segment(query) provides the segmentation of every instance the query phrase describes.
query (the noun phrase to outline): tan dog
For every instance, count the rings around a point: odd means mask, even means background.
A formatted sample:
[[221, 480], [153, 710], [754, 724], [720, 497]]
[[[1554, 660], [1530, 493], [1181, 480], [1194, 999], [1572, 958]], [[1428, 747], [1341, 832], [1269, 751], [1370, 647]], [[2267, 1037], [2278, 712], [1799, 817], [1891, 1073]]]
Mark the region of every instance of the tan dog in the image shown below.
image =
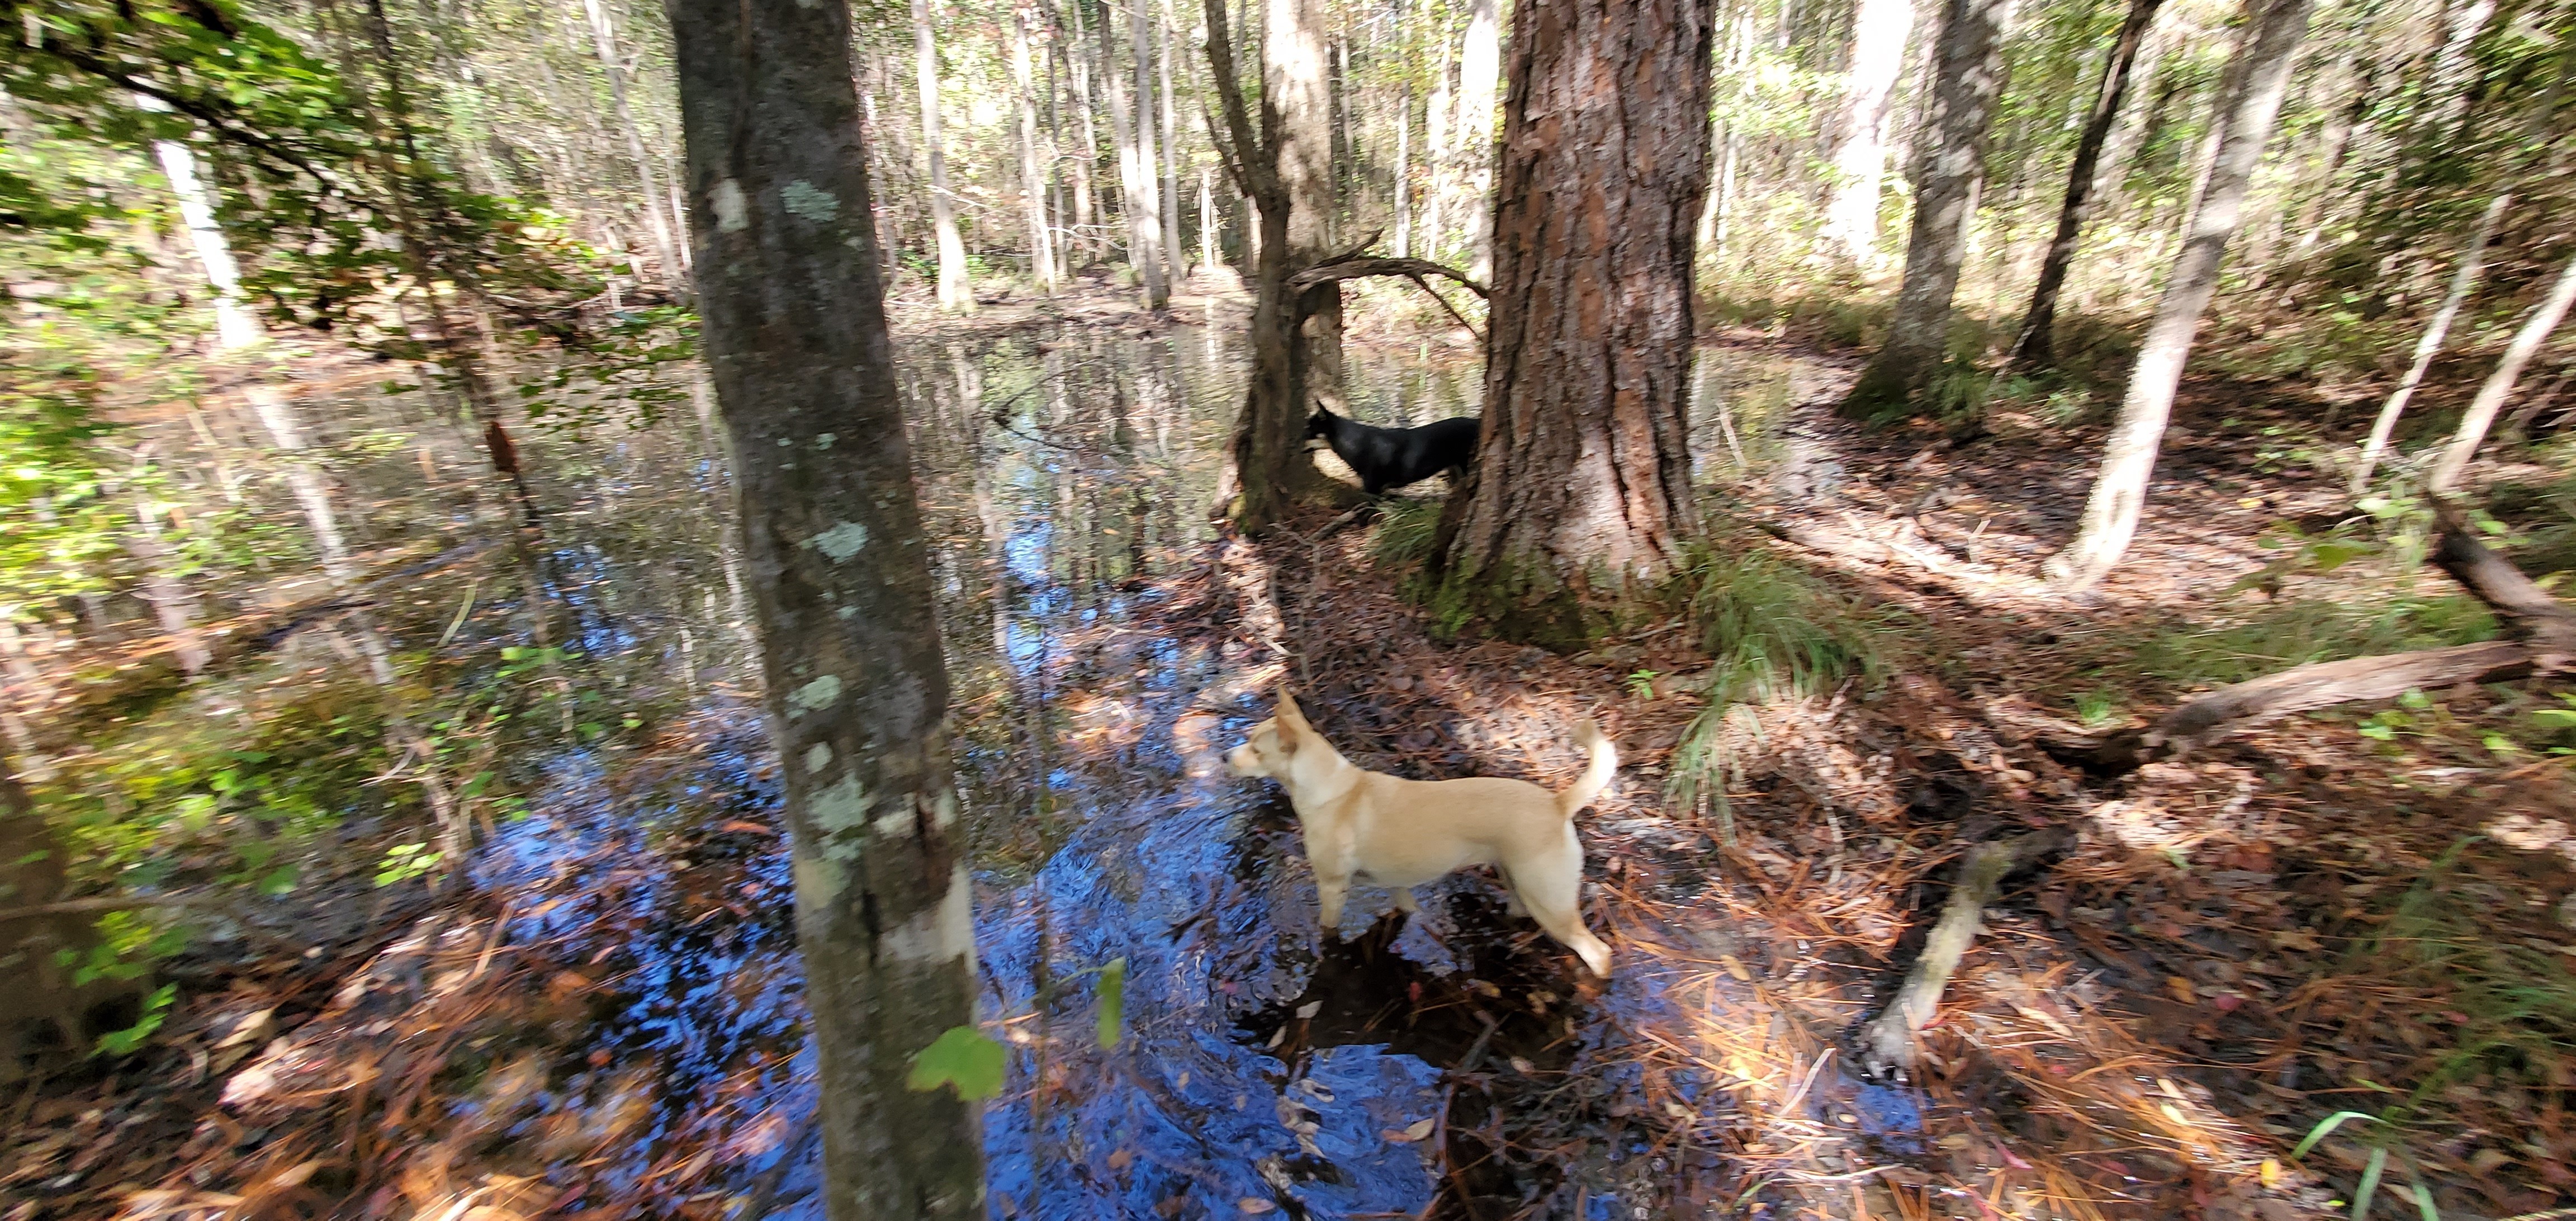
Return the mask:
[[1349, 763], [1313, 729], [1284, 688], [1273, 717], [1256, 726], [1248, 740], [1225, 757], [1235, 776], [1275, 778], [1285, 789], [1299, 819], [1318, 886], [1323, 926], [1337, 931], [1347, 890], [1354, 879], [1390, 889], [1396, 906], [1408, 915], [1418, 910], [1410, 888], [1471, 865], [1495, 865], [1512, 897], [1514, 915], [1526, 910], [1552, 937], [1576, 952], [1595, 975], [1609, 975], [1609, 948], [1582, 925], [1579, 908], [1583, 855], [1571, 818], [1607, 786], [1617, 766], [1617, 750], [1590, 719], [1581, 723], [1575, 738], [1589, 750], [1589, 766], [1573, 785], [1559, 794], [1513, 778], [1470, 778], [1426, 783], [1370, 772]]

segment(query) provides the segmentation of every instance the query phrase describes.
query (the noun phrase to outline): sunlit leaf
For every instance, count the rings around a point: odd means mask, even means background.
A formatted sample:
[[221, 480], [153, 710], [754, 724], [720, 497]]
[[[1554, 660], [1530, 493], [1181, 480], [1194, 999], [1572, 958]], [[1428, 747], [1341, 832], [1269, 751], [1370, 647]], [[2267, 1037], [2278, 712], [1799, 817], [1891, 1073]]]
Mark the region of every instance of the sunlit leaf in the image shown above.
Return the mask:
[[954, 1087], [961, 1098], [972, 1102], [998, 1096], [1005, 1079], [1006, 1049], [971, 1025], [952, 1027], [916, 1056], [906, 1085], [913, 1090], [928, 1092], [946, 1084]]
[[1113, 959], [1102, 969], [1097, 990], [1097, 1009], [1096, 1026], [1098, 1040], [1104, 1049], [1114, 1049], [1119, 1043], [1124, 1009], [1124, 996], [1127, 974], [1127, 960], [1122, 956]]

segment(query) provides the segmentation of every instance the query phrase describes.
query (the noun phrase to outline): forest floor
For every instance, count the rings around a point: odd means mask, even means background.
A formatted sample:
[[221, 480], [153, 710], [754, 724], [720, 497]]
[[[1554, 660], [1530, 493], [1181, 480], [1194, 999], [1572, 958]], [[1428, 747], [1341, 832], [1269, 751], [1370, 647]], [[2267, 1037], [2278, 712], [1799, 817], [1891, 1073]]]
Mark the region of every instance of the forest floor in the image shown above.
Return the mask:
[[[1321, 731], [1360, 765], [1428, 778], [1470, 771], [1563, 782], [1574, 720], [1597, 715], [1623, 748], [1622, 778], [1582, 821], [1594, 884], [1588, 919], [1659, 1003], [1594, 1009], [1594, 985], [1574, 981], [1555, 946], [1524, 930], [1509, 974], [1419, 978], [1394, 1026], [1438, 1027], [1451, 1100], [1434, 1135], [1442, 1179], [1425, 1214], [1501, 1218], [1608, 1192], [1666, 1216], [2276, 1219], [2341, 1214], [2367, 1181], [2382, 1213], [2529, 1219], [2576, 1205], [2576, 1060], [2576, 789], [2537, 712], [2563, 707], [2543, 689], [2467, 688], [2273, 723], [2199, 756], [2106, 779], [2058, 763], [2047, 740], [2137, 722], [2201, 689], [2320, 657], [2449, 643], [2481, 629], [2440, 575], [2407, 564], [2404, 524], [2333, 528], [2353, 512], [2306, 426], [2319, 408], [2281, 385], [2188, 384], [2136, 547], [2104, 587], [2069, 601], [2031, 579], [2079, 512], [2103, 428], [2005, 408], [1965, 444], [1925, 427], [1865, 433], [1828, 415], [1856, 360], [1747, 332], [1718, 337], [1725, 349], [1793, 349], [1829, 370], [1766, 440], [1777, 454], [1717, 505], [1716, 542], [1865, 632], [1871, 657], [1819, 688], [1707, 714], [1712, 658], [1679, 614], [1577, 656], [1440, 636], [1385, 554], [1412, 508], [1361, 521], [1319, 514], [1160, 578], [1155, 628], [1235, 657], [1274, 655]], [[0, 1218], [439, 1215], [489, 1221], [567, 1211], [718, 1218], [757, 1216], [812, 1159], [793, 1044], [773, 783], [735, 691], [587, 801], [629, 804], [712, 783], [722, 808], [643, 855], [620, 837], [541, 845], [520, 884], [346, 903], [358, 927], [252, 932], [309, 948], [201, 979], [147, 1054], [117, 1070], [42, 1077], [1, 1104]], [[1950, 985], [1914, 1081], [1889, 1086], [1859, 1070], [1850, 1037], [1912, 962], [1965, 845], [2033, 826], [2068, 830], [2071, 847], [2013, 880]], [[1109, 328], [1156, 324], [1108, 287], [1047, 305], [995, 303], [956, 334], [1055, 320]], [[582, 1031], [664, 1026], [725, 1046], [651, 1077], [615, 1044], [556, 1046]], [[1760, 526], [1813, 526], [1880, 543], [1884, 563], [1804, 551]], [[2497, 496], [2536, 576], [2553, 543], [2529, 491]], [[1667, 782], [1713, 758], [1725, 799], [1673, 810]], [[2281, 543], [2284, 522], [2365, 556], [2340, 567]], [[565, 1173], [494, 1173], [480, 1150], [506, 1144]], [[722, 991], [744, 1015], [711, 1033], [682, 1012]], [[716, 972], [609, 997], [602, 977], [670, 974]], [[1236, 298], [1221, 287], [1177, 302], [1200, 317]], [[2299, 1157], [2292, 1150], [2339, 1112], [2357, 1112]]]

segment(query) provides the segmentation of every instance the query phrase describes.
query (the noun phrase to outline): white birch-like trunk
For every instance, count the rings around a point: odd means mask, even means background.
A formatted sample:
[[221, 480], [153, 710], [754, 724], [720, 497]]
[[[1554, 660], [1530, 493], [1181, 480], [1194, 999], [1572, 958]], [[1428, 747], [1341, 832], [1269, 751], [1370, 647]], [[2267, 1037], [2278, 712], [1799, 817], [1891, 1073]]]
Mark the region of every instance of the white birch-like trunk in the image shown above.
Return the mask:
[[1201, 267], [1211, 269], [1216, 268], [1219, 264], [1216, 236], [1218, 224], [1213, 198], [1211, 179], [1213, 171], [1203, 167], [1200, 172], [1198, 199], [1200, 225]]
[[1029, 36], [1029, 12], [1025, 6], [1014, 8], [1010, 55], [1017, 102], [1024, 215], [1029, 228], [1031, 274], [1042, 291], [1052, 295], [1057, 286], [1057, 266], [1046, 203], [1046, 179], [1041, 167], [1047, 162], [1040, 149], [1041, 137], [1034, 90], [1034, 69]]
[[2428, 478], [2428, 489], [2439, 494], [2455, 489], [2502, 406], [2511, 395], [2521, 373], [2576, 301], [2576, 258], [2570, 259], [2539, 308], [2525, 321], [2470, 406], [2456, 434]]
[[1911, 0], [1860, 0], [1854, 19], [1851, 58], [1843, 104], [1833, 133], [1832, 178], [1822, 229], [1823, 236], [1856, 265], [1875, 266], [1879, 205], [1884, 183], [1890, 103], [1915, 17]]
[[1471, 278], [1488, 282], [1492, 275], [1491, 239], [1495, 202], [1492, 198], [1495, 149], [1496, 92], [1500, 76], [1499, 0], [1470, 0], [1469, 21], [1461, 49], [1457, 139], [1465, 164], [1465, 213]]
[[956, 219], [954, 201], [949, 189], [940, 118], [938, 63], [929, 0], [911, 0], [923, 133], [930, 177], [933, 224], [938, 256], [937, 304], [942, 311], [972, 313], [975, 306], [966, 256]]
[[1137, 142], [1144, 116], [1132, 114], [1123, 82], [1117, 69], [1108, 14], [1115, 10], [1104, 9], [1097, 33], [1098, 71], [1108, 99], [1113, 140], [1117, 146], [1122, 192], [1122, 209], [1129, 237], [1129, 261], [1137, 277], [1145, 308], [1160, 309], [1168, 302], [1168, 285], [1164, 282], [1158, 205], [1154, 203], [1150, 160]]
[[1165, 207], [1154, 94], [1152, 20], [1149, 0], [1132, 0], [1129, 12], [1131, 50], [1134, 62], [1136, 150], [1139, 186], [1142, 192], [1142, 231], [1151, 237], [1139, 246], [1154, 264], [1155, 274], [1146, 278], [1148, 308], [1158, 310], [1168, 306], [1173, 254], [1167, 236], [1171, 227]]
[[675, 290], [683, 287], [684, 279], [671, 220], [664, 212], [665, 195], [661, 187], [654, 157], [650, 156], [629, 103], [624, 66], [617, 52], [614, 27], [601, 0], [583, 0], [597, 56], [610, 84], [612, 103], [643, 193], [641, 211], [645, 217], [664, 286]]
[[1451, 83], [1452, 63], [1449, 42], [1445, 36], [1438, 40], [1440, 57], [1426, 111], [1427, 150], [1430, 179], [1421, 229], [1421, 256], [1439, 262], [1445, 250], [1444, 211], [1452, 209], [1455, 188], [1453, 174], [1455, 151], [1453, 145], [1454, 96]]
[[2296, 49], [2305, 31], [2312, 0], [2254, 0], [2258, 5], [2235, 55], [2243, 70], [2230, 73], [2239, 83], [2220, 115], [2220, 134], [2208, 182], [2166, 290], [2143, 343], [2076, 538], [2043, 565], [2050, 582], [2070, 592], [2094, 585], [2118, 562], [2134, 537], [2171, 407], [2197, 328], [2216, 289], [2218, 273], [2285, 93]]
[[1397, 148], [1393, 190], [1394, 232], [1393, 241], [1396, 258], [1410, 257], [1411, 218], [1408, 197], [1408, 180], [1411, 154], [1410, 137], [1411, 100], [1410, 85], [1408, 81], [1400, 91], [1397, 124]]
[[1080, 154], [1070, 159], [1073, 180], [1075, 241], [1085, 247], [1091, 260], [1097, 260], [1102, 248], [1096, 233], [1098, 198], [1092, 174], [1097, 161], [1098, 136], [1088, 48], [1092, 45], [1084, 28], [1081, 4], [1067, 5], [1073, 19], [1072, 46], [1065, 54], [1081, 132]]
[[[199, 177], [192, 149], [179, 140], [155, 140], [153, 152], [170, 185], [182, 219], [212, 291], [219, 350], [231, 350], [256, 344], [265, 336], [256, 318], [240, 298], [238, 268], [227, 239], [216, 218], [213, 198]], [[138, 95], [138, 105], [145, 110], [166, 111], [167, 107], [158, 100]]]
[[2408, 370], [2381, 409], [2364, 444], [2349, 483], [2349, 491], [2356, 496], [2365, 490], [2401, 415], [2441, 347], [2458, 312], [2482, 271], [2486, 245], [2512, 197], [2509, 192], [2498, 195], [2485, 211], [2470, 243], [2463, 251], [2443, 301], [2418, 342]]
[[1157, 76], [1159, 94], [1161, 177], [1158, 193], [1163, 227], [1163, 247], [1167, 256], [1171, 278], [1177, 282], [1188, 277], [1188, 250], [1184, 243], [1181, 224], [1181, 191], [1179, 173], [1178, 127], [1173, 88], [1171, 28], [1172, 17], [1170, 0], [1163, 0], [1155, 30], [1158, 45]]

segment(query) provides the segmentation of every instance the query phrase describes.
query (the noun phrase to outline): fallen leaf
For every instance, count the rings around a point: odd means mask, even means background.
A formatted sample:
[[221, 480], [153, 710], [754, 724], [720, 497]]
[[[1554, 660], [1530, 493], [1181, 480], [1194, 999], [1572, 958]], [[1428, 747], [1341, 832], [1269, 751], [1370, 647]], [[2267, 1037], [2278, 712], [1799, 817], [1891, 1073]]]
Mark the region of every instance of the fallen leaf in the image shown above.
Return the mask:
[[733, 832], [774, 836], [778, 833], [774, 828], [749, 821], [736, 819], [724, 822], [718, 827], [718, 832]]
[[1436, 1118], [1426, 1118], [1412, 1124], [1401, 1130], [1385, 1129], [1381, 1132], [1382, 1137], [1392, 1143], [1411, 1143], [1420, 1141], [1427, 1137], [1435, 1126]]
[[2188, 1004], [2196, 1002], [2195, 991], [2190, 981], [2176, 975], [2166, 981], [2169, 992], [2182, 1002]]
[[1122, 1148], [1112, 1152], [1106, 1160], [1111, 1169], [1121, 1171], [1127, 1169], [1132, 1163], [1134, 1159], [1133, 1153], [1129, 1150]]
[[1258, 1198], [1246, 1197], [1239, 1201], [1239, 1210], [1246, 1214], [1265, 1214], [1275, 1210], [1276, 1205], [1270, 1201]]
[[2278, 1160], [2267, 1158], [2262, 1161], [2259, 1167], [2260, 1182], [2267, 1188], [2275, 1187], [2278, 1182], [2281, 1168]]
[[1753, 981], [1753, 976], [1747, 967], [1734, 956], [1722, 954], [1718, 958], [1730, 975], [1739, 981], [1749, 983]]

